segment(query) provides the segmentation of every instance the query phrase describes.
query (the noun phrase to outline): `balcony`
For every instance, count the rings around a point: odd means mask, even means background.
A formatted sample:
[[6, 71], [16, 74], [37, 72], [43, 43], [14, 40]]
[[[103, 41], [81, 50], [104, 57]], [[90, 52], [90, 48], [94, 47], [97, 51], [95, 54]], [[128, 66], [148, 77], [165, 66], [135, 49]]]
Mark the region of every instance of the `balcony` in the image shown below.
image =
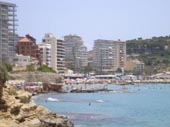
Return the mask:
[[6, 37], [2, 37], [2, 41], [5, 41], [5, 44], [8, 39]]

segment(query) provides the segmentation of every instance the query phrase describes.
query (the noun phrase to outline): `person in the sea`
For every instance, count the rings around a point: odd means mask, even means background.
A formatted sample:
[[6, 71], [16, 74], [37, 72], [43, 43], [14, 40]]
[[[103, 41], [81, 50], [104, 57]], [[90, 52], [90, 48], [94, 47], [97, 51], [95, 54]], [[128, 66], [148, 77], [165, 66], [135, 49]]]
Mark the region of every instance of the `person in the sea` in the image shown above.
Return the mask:
[[89, 102], [89, 106], [91, 106], [91, 102]]

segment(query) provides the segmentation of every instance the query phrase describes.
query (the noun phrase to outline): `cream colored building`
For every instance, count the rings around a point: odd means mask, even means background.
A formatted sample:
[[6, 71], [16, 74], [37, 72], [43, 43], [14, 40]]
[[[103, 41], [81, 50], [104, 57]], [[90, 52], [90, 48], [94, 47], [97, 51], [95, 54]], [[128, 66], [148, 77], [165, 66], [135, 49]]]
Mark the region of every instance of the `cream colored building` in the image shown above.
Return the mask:
[[42, 40], [42, 44], [40, 46], [40, 56], [41, 62], [45, 64], [49, 67], [50, 67], [58, 73], [63, 74], [64, 74], [65, 65], [64, 64], [64, 57], [65, 53], [64, 48], [63, 41], [56, 38], [53, 34], [49, 33], [45, 34], [45, 35]]
[[20, 54], [19, 56], [17, 53], [13, 59], [13, 63], [17, 66], [26, 66], [31, 64], [31, 57], [29, 56], [25, 56]]
[[126, 64], [126, 42], [118, 41], [109, 40], [105, 40], [97, 39], [99, 40], [95, 40], [93, 50], [93, 66], [94, 70], [99, 71], [106, 72], [110, 72], [115, 71], [119, 68], [124, 69]]
[[128, 58], [126, 62], [126, 66], [125, 70], [130, 71], [137, 70], [135, 71], [143, 70], [145, 66], [145, 64], [144, 63], [136, 59], [133, 60], [133, 59]]

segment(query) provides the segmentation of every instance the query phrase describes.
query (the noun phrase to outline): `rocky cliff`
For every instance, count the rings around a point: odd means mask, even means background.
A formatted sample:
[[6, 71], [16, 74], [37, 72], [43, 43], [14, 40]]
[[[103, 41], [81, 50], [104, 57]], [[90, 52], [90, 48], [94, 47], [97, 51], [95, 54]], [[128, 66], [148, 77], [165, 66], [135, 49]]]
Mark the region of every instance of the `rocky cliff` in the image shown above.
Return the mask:
[[1, 97], [0, 95], [0, 127], [73, 127], [74, 125], [65, 117], [56, 115], [56, 114], [51, 112], [47, 109], [41, 106], [36, 106], [32, 100], [32, 97], [30, 93], [23, 91], [16, 90], [13, 88], [3, 88], [3, 91], [1, 91], [2, 95]]
[[9, 78], [9, 79], [14, 80], [25, 80], [27, 82], [60, 82], [62, 81], [62, 77], [56, 73], [46, 72], [40, 72], [36, 71], [38, 72], [24, 72], [14, 73], [10, 73], [8, 74]]

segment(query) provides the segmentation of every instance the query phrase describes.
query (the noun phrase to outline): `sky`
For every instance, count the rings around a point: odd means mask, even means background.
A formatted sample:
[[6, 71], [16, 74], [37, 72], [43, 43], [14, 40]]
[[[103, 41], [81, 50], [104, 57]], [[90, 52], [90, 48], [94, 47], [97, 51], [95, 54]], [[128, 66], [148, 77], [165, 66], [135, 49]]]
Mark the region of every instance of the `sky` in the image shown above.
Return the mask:
[[20, 36], [24, 36], [28, 33], [37, 39], [37, 43], [41, 43], [41, 41], [45, 33], [53, 33], [57, 38], [62, 39], [66, 35], [71, 34], [75, 34], [83, 37], [84, 43], [90, 51], [92, 49], [94, 40], [98, 39], [117, 40], [119, 39], [123, 41], [134, 39], [139, 37], [146, 38], [150, 38], [154, 36], [163, 36], [170, 35], [170, 0], [1, 0], [4, 2], [11, 2], [17, 4], [17, 15], [18, 23], [17, 31]]

